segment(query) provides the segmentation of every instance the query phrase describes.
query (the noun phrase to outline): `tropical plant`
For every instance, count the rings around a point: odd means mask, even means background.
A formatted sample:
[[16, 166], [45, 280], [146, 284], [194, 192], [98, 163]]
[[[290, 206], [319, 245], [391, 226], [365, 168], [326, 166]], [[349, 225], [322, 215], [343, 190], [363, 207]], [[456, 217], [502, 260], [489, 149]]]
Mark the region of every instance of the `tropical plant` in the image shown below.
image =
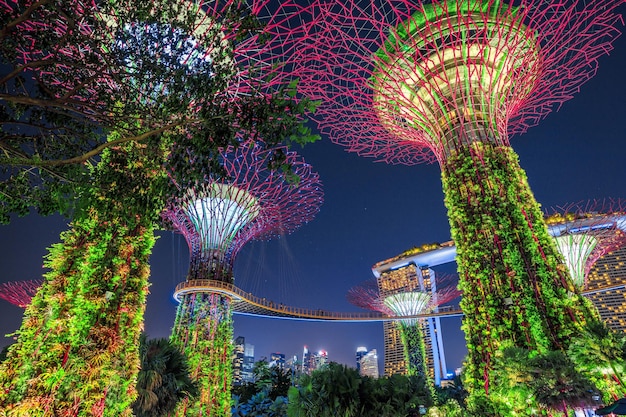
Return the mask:
[[185, 356], [166, 338], [154, 339], [148, 339], [144, 333], [140, 337], [139, 353], [141, 366], [137, 380], [137, 388], [138, 396], [132, 408], [135, 417], [155, 417], [166, 416], [175, 409], [178, 402], [183, 398], [192, 397], [198, 394], [198, 389], [195, 383], [190, 379], [188, 366]]
[[626, 387], [624, 383], [624, 373], [626, 369], [626, 338], [610, 328], [604, 323], [600, 321], [589, 322], [584, 329], [580, 337], [573, 341], [568, 350], [568, 355], [575, 364], [577, 368], [592, 377], [597, 384], [605, 386], [606, 393], [612, 393], [616, 396], [626, 394]]

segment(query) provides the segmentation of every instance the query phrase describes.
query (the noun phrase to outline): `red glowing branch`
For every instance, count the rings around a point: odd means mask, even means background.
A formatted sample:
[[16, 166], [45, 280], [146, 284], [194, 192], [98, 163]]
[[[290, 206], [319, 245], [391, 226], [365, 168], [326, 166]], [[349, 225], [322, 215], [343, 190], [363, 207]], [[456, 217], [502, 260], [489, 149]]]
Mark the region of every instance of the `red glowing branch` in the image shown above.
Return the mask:
[[[351, 304], [361, 308], [374, 311], [378, 311], [389, 316], [395, 316], [393, 309], [385, 301], [391, 294], [382, 295], [379, 288], [376, 280], [369, 280], [349, 289], [346, 298]], [[418, 289], [412, 291], [407, 289], [396, 292], [393, 294], [406, 294], [414, 292], [419, 292], [431, 295], [426, 307], [420, 312], [424, 313], [429, 312], [458, 298], [462, 294], [456, 287], [457, 276], [453, 274], [436, 274], [437, 286], [437, 290], [433, 291], [421, 291]]]
[[30, 303], [33, 296], [34, 296], [43, 282], [40, 280], [28, 280], [26, 281], [19, 281], [3, 283], [0, 284], [0, 298], [1, 298], [21, 308], [26, 308]]

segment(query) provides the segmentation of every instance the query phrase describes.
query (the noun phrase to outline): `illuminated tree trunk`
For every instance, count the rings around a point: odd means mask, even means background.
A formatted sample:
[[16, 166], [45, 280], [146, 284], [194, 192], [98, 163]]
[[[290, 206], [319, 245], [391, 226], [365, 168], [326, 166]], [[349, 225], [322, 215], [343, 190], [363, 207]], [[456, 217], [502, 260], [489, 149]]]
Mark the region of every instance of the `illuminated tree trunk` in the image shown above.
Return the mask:
[[423, 324], [417, 320], [413, 323], [406, 323], [400, 322], [399, 326], [406, 364], [407, 364], [407, 374], [410, 376], [419, 376], [423, 377], [431, 398], [435, 396], [434, 382], [429, 373], [427, 362], [426, 343], [425, 345]]
[[130, 407], [136, 395], [135, 389], [136, 377], [139, 367], [138, 340], [143, 321], [149, 274], [148, 260], [154, 243], [153, 227], [158, 199], [152, 194], [151, 188], [162, 171], [144, 162], [142, 145], [129, 144], [126, 148], [104, 152], [100, 163], [94, 170], [94, 183], [87, 195], [88, 207], [71, 222], [71, 229], [62, 234], [62, 242], [52, 246], [45, 265], [52, 270], [46, 274], [44, 284], [28, 308], [15, 345], [10, 349], [7, 361], [0, 367], [0, 410], [12, 416], [36, 417], [53, 416], [131, 416]]
[[503, 342], [511, 341], [514, 346], [541, 351], [566, 349], [570, 337], [579, 331], [587, 319], [594, 316], [589, 302], [579, 295], [573, 285], [555, 245], [546, 228], [541, 211], [528, 185], [526, 175], [520, 167], [516, 155], [510, 147], [481, 142], [475, 142], [452, 153], [442, 165], [442, 179], [453, 239], [456, 243], [458, 268], [463, 296], [461, 307], [465, 314], [463, 323], [468, 349], [465, 374], [468, 390], [483, 389], [489, 394], [490, 374], [493, 366], [492, 356]]
[[192, 379], [198, 382], [201, 396], [192, 400], [183, 400], [178, 407], [176, 413], [176, 417], [226, 417], [231, 415], [232, 353], [232, 339], [233, 335], [230, 299], [222, 295], [199, 292], [183, 295], [177, 311], [176, 319], [172, 332], [171, 339], [187, 356]]

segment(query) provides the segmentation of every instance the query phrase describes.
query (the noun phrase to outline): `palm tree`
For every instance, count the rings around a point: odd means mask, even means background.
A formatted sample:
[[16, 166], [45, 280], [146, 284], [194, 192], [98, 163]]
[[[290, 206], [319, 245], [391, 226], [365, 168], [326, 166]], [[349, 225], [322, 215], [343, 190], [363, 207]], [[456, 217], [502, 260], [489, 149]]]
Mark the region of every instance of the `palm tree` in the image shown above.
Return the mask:
[[138, 397], [132, 407], [135, 417], [157, 417], [166, 416], [174, 410], [178, 402], [186, 397], [193, 397], [199, 394], [197, 386], [190, 378], [186, 357], [169, 340], [164, 338], [147, 340], [146, 335], [142, 334], [140, 338], [140, 352], [141, 368], [138, 375], [137, 385]]
[[528, 363], [532, 378], [529, 385], [533, 391], [536, 402], [549, 410], [561, 411], [568, 416], [568, 408], [590, 408], [598, 405], [594, 397], [598, 395], [596, 387], [583, 375], [575, 369], [575, 365], [567, 355], [560, 351], [549, 351], [529, 359]]
[[626, 393], [626, 386], [622, 377], [626, 368], [626, 357], [625, 353], [626, 343], [626, 338], [612, 330], [604, 322], [596, 321], [588, 324], [583, 331], [581, 337], [574, 339], [571, 344], [568, 351], [569, 356], [579, 369], [588, 372], [592, 375], [596, 375], [609, 376], [615, 379], [621, 387], [623, 393]]

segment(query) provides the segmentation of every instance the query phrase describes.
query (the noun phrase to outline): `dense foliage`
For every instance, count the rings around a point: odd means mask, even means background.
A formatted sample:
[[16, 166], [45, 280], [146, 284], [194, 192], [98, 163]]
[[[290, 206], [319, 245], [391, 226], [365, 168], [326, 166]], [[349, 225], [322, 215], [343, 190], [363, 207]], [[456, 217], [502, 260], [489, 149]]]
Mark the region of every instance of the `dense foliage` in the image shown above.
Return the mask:
[[450, 157], [442, 168], [442, 179], [453, 239], [456, 243], [460, 288], [463, 292], [461, 307], [465, 314], [463, 324], [469, 353], [465, 363], [466, 385], [469, 392], [491, 393], [494, 355], [503, 343], [510, 342], [513, 346], [540, 353], [567, 349], [572, 338], [578, 335], [587, 320], [596, 316], [590, 303], [577, 293], [553, 241], [547, 231], [543, 218], [515, 154], [511, 148], [476, 142]]
[[298, 382], [298, 386], [290, 388], [289, 393], [288, 416], [293, 417], [397, 417], [420, 416], [420, 409], [433, 405], [424, 378], [417, 376], [394, 375], [390, 377], [374, 379], [367, 377], [361, 377], [355, 369], [331, 362], [328, 366], [314, 372], [310, 375], [303, 375]]
[[[220, 2], [212, 12], [216, 16], [203, 16], [195, 6], [188, 7], [184, 1], [121, 2], [116, 0], [96, 3], [79, 0], [15, 1], [0, 4], [0, 150], [0, 221], [7, 222], [11, 213], [26, 214], [32, 206], [42, 214], [56, 212], [71, 213], [81, 201], [74, 199], [77, 185], [91, 183], [88, 166], [95, 165], [103, 149], [129, 141], [145, 141], [169, 132], [183, 152], [173, 154], [169, 162], [179, 178], [192, 179], [185, 166], [191, 152], [200, 164], [217, 167], [215, 153], [218, 147], [240, 142], [238, 137], [249, 139], [262, 138], [269, 148], [284, 141], [306, 142], [314, 138], [301, 122], [300, 115], [311, 107], [309, 102], [294, 100], [296, 84], [277, 85], [268, 79], [274, 75], [252, 68], [239, 69], [234, 62], [235, 44], [253, 45], [263, 42], [263, 27], [241, 0]], [[245, 94], [234, 94], [238, 89], [242, 72], [246, 74]], [[276, 156], [278, 167], [282, 159], [279, 152]], [[116, 139], [111, 141], [110, 132], [116, 132]], [[274, 85], [269, 92], [265, 85]]]
[[141, 334], [139, 347], [141, 367], [137, 379], [137, 386], [138, 396], [132, 408], [135, 417], [165, 417], [175, 410], [177, 404], [184, 398], [198, 396], [198, 390], [196, 385], [190, 378], [187, 360], [183, 353], [167, 339], [147, 339], [146, 334]]
[[99, 163], [92, 170], [93, 186], [82, 191], [91, 205], [74, 219], [69, 230], [62, 234], [62, 243], [52, 246], [45, 265], [50, 269], [41, 288], [26, 310], [23, 324], [17, 332], [17, 342], [10, 348], [8, 358], [0, 367], [0, 408], [14, 416], [39, 416], [62, 415], [71, 411], [76, 416], [130, 416], [130, 406], [136, 396], [135, 383], [139, 367], [138, 342], [148, 288], [148, 261], [154, 241], [153, 225], [160, 209], [158, 193], [154, 191], [165, 178], [152, 154], [147, 158], [146, 146], [132, 141], [121, 146], [105, 150]]
[[200, 393], [196, 398], [183, 400], [177, 408], [175, 415], [180, 417], [191, 416], [223, 417], [230, 416], [231, 406], [232, 365], [231, 360], [233, 350], [232, 339], [232, 315], [229, 298], [219, 294], [200, 293], [184, 294], [178, 308], [171, 337], [172, 343], [178, 347], [188, 357], [191, 377], [198, 385]]

